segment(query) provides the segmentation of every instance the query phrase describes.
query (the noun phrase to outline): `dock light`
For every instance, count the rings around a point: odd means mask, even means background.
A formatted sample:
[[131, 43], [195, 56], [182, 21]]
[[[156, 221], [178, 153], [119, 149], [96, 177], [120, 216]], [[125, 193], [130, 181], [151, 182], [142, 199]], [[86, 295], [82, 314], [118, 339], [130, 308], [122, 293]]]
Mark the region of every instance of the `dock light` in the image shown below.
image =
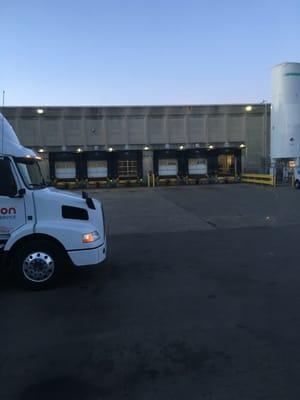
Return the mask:
[[39, 108], [36, 110], [37, 114], [41, 114], [40, 115], [44, 114], [44, 110], [45, 109]]
[[246, 146], [244, 143], [240, 144], [239, 148], [240, 147], [242, 149], [246, 147]]
[[295, 160], [292, 160], [288, 162], [289, 169], [290, 168], [295, 168], [296, 167], [296, 163]]
[[82, 242], [85, 243], [91, 243], [99, 239], [100, 237], [100, 235], [98, 231], [93, 231], [95, 232], [88, 233], [83, 235], [82, 238]]
[[180, 145], [179, 148], [180, 150], [184, 150], [184, 145]]
[[79, 147], [76, 151], [78, 152], [76, 153], [81, 153], [83, 150], [80, 148]]
[[209, 145], [208, 148], [210, 150], [214, 149], [214, 146], [213, 145]]
[[144, 146], [144, 150], [147, 151], [149, 150], [149, 146]]
[[245, 109], [247, 112], [251, 112], [253, 108], [251, 107], [253, 106], [249, 105], [245, 107]]
[[108, 150], [109, 152], [113, 152], [113, 148], [111, 147], [109, 147]]
[[41, 147], [38, 151], [38, 153], [44, 153], [46, 151], [42, 148]]

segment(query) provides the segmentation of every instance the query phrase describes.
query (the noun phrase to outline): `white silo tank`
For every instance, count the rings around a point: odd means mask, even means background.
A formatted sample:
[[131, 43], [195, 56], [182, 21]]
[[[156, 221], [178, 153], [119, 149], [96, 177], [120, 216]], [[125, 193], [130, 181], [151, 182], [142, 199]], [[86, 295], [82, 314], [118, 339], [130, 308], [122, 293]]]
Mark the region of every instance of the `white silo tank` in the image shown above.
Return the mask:
[[271, 120], [271, 159], [296, 159], [299, 163], [300, 153], [300, 63], [283, 63], [272, 68], [272, 97]]

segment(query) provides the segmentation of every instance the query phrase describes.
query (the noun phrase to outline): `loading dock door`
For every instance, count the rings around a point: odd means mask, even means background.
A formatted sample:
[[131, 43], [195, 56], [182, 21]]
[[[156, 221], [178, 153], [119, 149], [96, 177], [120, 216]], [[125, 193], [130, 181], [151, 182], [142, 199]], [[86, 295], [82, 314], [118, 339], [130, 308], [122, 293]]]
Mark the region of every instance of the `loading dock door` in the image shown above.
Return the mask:
[[76, 177], [76, 166], [75, 161], [56, 161], [55, 164], [55, 177], [58, 179], [75, 179]]
[[88, 178], [107, 178], [108, 173], [107, 162], [106, 160], [91, 160], [87, 162], [87, 168]]
[[137, 160], [119, 160], [118, 163], [118, 176], [122, 178], [134, 177], [132, 178], [134, 178], [138, 176]]
[[218, 157], [218, 174], [223, 175], [234, 175], [235, 171], [235, 158], [233, 154], [220, 154]]
[[176, 159], [160, 159], [159, 162], [159, 169], [158, 167], [159, 176], [176, 176], [178, 173], [178, 160]]
[[207, 161], [204, 159], [196, 158], [198, 159], [189, 159], [188, 162], [189, 171], [189, 175], [206, 175], [207, 173]]

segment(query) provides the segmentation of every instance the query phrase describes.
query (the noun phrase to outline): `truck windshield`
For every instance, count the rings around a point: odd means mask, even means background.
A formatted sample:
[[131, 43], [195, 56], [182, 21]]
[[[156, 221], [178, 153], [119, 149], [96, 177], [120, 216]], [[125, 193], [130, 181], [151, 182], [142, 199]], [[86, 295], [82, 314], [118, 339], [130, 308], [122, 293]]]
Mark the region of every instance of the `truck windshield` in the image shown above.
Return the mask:
[[42, 188], [46, 186], [45, 181], [41, 172], [40, 167], [37, 161], [38, 160], [23, 158], [16, 158], [15, 161], [23, 180], [27, 187], [37, 189]]

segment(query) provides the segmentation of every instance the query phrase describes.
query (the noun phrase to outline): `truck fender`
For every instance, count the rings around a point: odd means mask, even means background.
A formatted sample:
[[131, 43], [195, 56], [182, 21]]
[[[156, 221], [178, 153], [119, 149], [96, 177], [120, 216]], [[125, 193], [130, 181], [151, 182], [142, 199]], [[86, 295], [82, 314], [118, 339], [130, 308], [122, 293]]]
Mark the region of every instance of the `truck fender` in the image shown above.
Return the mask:
[[17, 251], [19, 247], [24, 245], [29, 242], [39, 239], [47, 240], [48, 241], [54, 243], [61, 249], [62, 253], [63, 254], [64, 254], [68, 261], [70, 260], [68, 255], [64, 247], [60, 241], [53, 237], [49, 235], [45, 234], [31, 234], [22, 237], [18, 240], [17, 240], [7, 252], [7, 260], [11, 260], [13, 254]]

